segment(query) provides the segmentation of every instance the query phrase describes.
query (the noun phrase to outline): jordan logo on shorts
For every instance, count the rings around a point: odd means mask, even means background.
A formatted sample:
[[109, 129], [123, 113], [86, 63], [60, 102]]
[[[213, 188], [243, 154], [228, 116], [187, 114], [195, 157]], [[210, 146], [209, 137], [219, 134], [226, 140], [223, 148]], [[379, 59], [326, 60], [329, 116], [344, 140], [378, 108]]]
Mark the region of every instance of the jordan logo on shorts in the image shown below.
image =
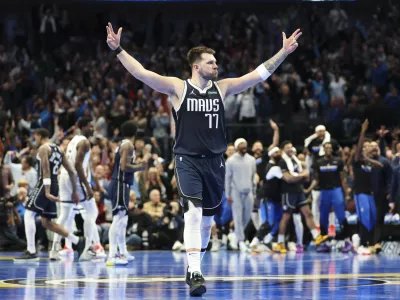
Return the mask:
[[220, 168], [223, 167], [224, 167], [222, 160], [221, 163]]

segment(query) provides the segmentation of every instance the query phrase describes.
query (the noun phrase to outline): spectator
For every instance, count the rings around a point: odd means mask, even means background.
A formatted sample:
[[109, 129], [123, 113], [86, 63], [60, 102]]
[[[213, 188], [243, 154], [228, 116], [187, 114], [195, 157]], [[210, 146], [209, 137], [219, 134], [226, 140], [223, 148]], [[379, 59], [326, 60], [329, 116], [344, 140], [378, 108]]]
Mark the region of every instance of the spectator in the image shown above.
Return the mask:
[[161, 202], [160, 191], [157, 189], [151, 189], [149, 195], [150, 201], [145, 203], [144, 202], [143, 211], [146, 213], [150, 215], [153, 221], [153, 222], [157, 223], [159, 218], [163, 217], [163, 210], [166, 204]]

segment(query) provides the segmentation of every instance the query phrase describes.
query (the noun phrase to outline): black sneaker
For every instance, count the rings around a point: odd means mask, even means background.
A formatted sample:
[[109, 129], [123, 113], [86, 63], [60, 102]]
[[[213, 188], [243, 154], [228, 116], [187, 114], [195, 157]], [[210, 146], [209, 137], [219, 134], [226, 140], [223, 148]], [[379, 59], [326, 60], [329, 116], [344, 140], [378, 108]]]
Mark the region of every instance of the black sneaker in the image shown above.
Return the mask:
[[186, 277], [186, 281], [185, 279], [186, 284], [190, 286], [190, 282], [191, 274], [188, 270], [189, 270], [189, 266], [187, 269]]
[[191, 277], [190, 280], [190, 296], [202, 296], [206, 291], [205, 281], [202, 274], [199, 272], [194, 272]]
[[37, 253], [33, 253], [33, 254], [28, 251], [25, 251], [21, 256], [14, 258], [14, 262], [26, 262], [35, 261], [39, 261], [39, 256], [38, 258]]

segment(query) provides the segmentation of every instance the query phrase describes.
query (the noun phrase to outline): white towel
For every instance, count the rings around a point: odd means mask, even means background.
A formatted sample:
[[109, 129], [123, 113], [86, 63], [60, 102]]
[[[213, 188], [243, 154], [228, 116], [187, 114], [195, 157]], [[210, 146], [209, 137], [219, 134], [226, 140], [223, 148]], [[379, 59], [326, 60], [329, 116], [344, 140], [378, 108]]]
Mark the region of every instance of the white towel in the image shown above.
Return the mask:
[[294, 171], [294, 167], [292, 159], [295, 161], [298, 166], [299, 173], [303, 171], [303, 169], [300, 160], [294, 155], [291, 156], [293, 157], [289, 157], [284, 151], [281, 158], [286, 162], [289, 172], [292, 176], [298, 176], [299, 174]]
[[[312, 141], [318, 137], [319, 136], [315, 133], [309, 137], [305, 139], [304, 146], [307, 147]], [[326, 143], [331, 141], [331, 137], [330, 133], [326, 131], [325, 134], [324, 140], [322, 141], [322, 145]], [[325, 148], [321, 146], [319, 151], [319, 155], [322, 156], [326, 155], [325, 154], [324, 149]]]

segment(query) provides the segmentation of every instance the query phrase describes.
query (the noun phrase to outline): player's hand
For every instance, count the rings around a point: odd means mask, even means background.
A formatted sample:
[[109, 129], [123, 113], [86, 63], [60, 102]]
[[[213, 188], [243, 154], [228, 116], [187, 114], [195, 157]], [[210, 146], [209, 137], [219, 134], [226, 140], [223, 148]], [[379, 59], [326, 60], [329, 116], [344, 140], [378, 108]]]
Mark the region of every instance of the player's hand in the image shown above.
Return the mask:
[[312, 191], [309, 189], [303, 189], [303, 193], [306, 194], [308, 194]]
[[275, 131], [279, 129], [277, 124], [271, 119], [269, 121], [271, 128]]
[[233, 201], [231, 197], [227, 197], [227, 200], [230, 205], [231, 203], [232, 205]]
[[345, 198], [346, 203], [347, 202], [351, 200], [351, 199], [350, 195], [346, 195]]
[[72, 202], [77, 205], [78, 203], [79, 205], [79, 197], [78, 192], [73, 192], [72, 195]]
[[297, 49], [298, 45], [297, 41], [298, 39], [302, 34], [303, 33], [299, 30], [301, 29], [297, 29], [289, 38], [287, 38], [285, 33], [283, 32], [282, 31], [283, 43], [283, 49], [287, 52], [285, 53], [289, 54], [293, 52]]
[[369, 125], [369, 122], [367, 118], [363, 123], [362, 125], [362, 129], [361, 129], [364, 134], [367, 130]]
[[106, 27], [107, 33], [107, 43], [109, 47], [113, 50], [117, 49], [120, 44], [120, 40], [122, 31], [122, 27], [119, 28], [117, 34], [114, 31], [112, 26], [110, 21]]
[[49, 193], [46, 193], [45, 195], [47, 199], [51, 200], [49, 201], [60, 202], [60, 199], [57, 197]]
[[88, 200], [92, 199], [94, 195], [93, 191], [91, 187], [90, 186], [87, 190], [87, 196]]

